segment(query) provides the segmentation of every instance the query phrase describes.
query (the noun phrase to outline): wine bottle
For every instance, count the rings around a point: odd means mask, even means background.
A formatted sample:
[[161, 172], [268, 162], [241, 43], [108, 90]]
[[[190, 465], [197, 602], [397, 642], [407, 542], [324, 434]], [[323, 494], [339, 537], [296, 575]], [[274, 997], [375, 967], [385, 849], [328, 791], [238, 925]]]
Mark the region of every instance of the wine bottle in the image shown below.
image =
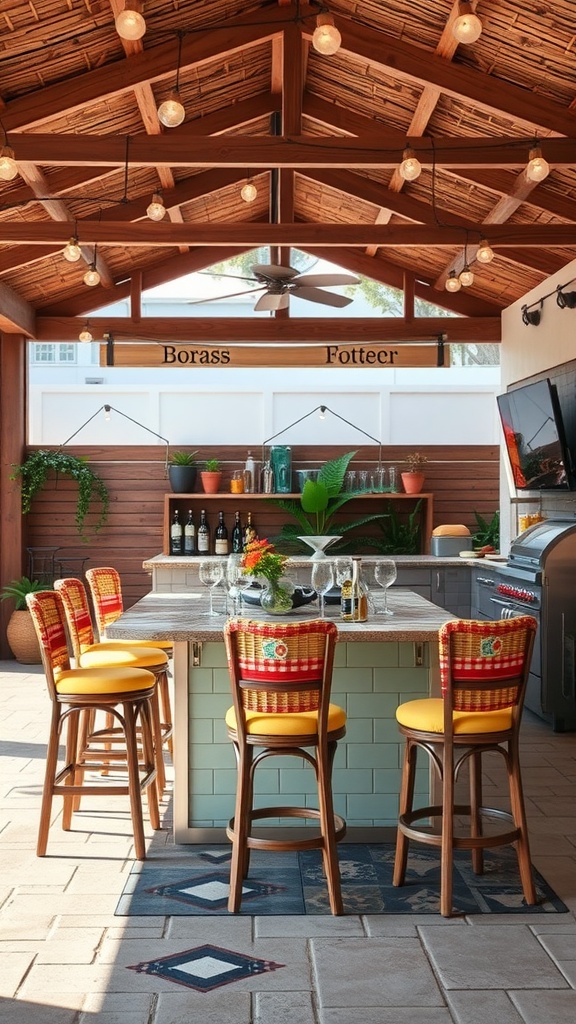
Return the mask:
[[251, 451], [248, 451], [244, 470], [244, 491], [247, 493], [254, 493], [255, 489], [255, 482], [256, 464]]
[[215, 532], [214, 554], [227, 556], [229, 552], [229, 545], [228, 530], [225, 524], [223, 511], [218, 512], [219, 520]]
[[170, 531], [170, 555], [178, 555], [182, 554], [182, 550], [183, 530], [182, 525], [179, 520], [179, 513], [177, 509], [174, 509], [173, 518]]
[[248, 511], [247, 516], [247, 523], [244, 532], [244, 546], [245, 548], [248, 544], [257, 539], [257, 532], [255, 527], [252, 522], [252, 513]]
[[354, 617], [353, 613], [354, 609], [353, 598], [354, 578], [354, 566], [352, 566], [352, 577], [342, 581], [341, 588], [341, 609], [340, 616], [343, 621], [353, 621]]
[[233, 553], [242, 553], [244, 542], [243, 532], [240, 520], [240, 515], [239, 511], [235, 511], [235, 521], [231, 537], [231, 547]]
[[206, 555], [210, 553], [210, 530], [207, 521], [205, 510], [201, 510], [199, 527], [197, 533], [197, 550], [199, 555]]
[[195, 526], [193, 520], [193, 514], [191, 508], [188, 513], [188, 518], [184, 528], [184, 555], [194, 555], [196, 550], [195, 535]]
[[362, 577], [361, 560], [355, 556], [352, 560], [352, 575], [351, 579], [344, 580], [341, 586], [341, 620], [346, 621], [355, 621], [362, 622], [368, 619], [368, 598], [367, 589]]

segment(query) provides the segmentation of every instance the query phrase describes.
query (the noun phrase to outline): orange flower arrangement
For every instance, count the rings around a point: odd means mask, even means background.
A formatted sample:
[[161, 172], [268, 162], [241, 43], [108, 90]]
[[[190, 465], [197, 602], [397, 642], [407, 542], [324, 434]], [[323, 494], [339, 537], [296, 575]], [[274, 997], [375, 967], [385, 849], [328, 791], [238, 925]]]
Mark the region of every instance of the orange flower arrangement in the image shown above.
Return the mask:
[[285, 565], [289, 557], [276, 552], [274, 546], [265, 539], [260, 539], [247, 543], [241, 562], [243, 574], [262, 577], [274, 584], [278, 582], [283, 574]]

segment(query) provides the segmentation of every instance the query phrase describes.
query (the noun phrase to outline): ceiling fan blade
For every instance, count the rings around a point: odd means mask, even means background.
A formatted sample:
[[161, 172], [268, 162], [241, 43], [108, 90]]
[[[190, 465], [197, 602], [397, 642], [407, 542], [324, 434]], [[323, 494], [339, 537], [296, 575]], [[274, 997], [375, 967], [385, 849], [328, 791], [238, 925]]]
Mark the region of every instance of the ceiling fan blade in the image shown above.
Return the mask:
[[347, 274], [333, 274], [328, 273], [324, 274], [306, 274], [299, 276], [297, 280], [293, 282], [297, 288], [302, 284], [308, 285], [314, 287], [345, 285], [356, 285], [360, 283], [358, 278]]
[[207, 271], [199, 271], [198, 273], [204, 276], [208, 276], [214, 278], [229, 278], [235, 280], [252, 282], [256, 281], [254, 277], [249, 277], [241, 275], [235, 275], [227, 273], [218, 273]]
[[257, 264], [252, 266], [252, 270], [255, 275], [270, 280], [290, 280], [298, 275], [298, 271], [291, 267], [286, 267], [274, 265], [261, 265]]
[[261, 311], [265, 310], [270, 311], [275, 311], [281, 309], [287, 308], [289, 303], [289, 297], [288, 293], [275, 294], [266, 292], [257, 302], [254, 307], [254, 311]]
[[262, 285], [256, 288], [244, 290], [240, 292], [232, 293], [224, 295], [220, 295], [211, 297], [207, 297], [197, 300], [188, 300], [185, 304], [190, 305], [209, 304], [207, 303], [215, 302], [251, 294], [255, 292], [260, 292], [262, 289]]
[[352, 298], [333, 293], [323, 291], [317, 288], [307, 287], [293, 289], [292, 294], [295, 297], [335, 307], [345, 307], [353, 301]]

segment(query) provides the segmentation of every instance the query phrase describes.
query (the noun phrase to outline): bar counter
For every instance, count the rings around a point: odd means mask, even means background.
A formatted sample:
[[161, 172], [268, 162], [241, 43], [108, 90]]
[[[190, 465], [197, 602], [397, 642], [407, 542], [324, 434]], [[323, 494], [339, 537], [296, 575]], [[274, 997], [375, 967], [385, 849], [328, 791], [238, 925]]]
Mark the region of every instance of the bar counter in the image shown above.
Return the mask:
[[[373, 614], [366, 623], [341, 622], [338, 607], [327, 607], [327, 617], [336, 620], [339, 630], [333, 677], [332, 700], [347, 709], [347, 736], [339, 742], [333, 777], [335, 808], [347, 821], [351, 837], [361, 840], [365, 834], [396, 825], [401, 749], [394, 713], [398, 703], [439, 692], [437, 637], [439, 627], [454, 616], [409, 590], [395, 588], [387, 594], [392, 615]], [[222, 633], [225, 617], [207, 615], [207, 590], [176, 593], [151, 593], [125, 612], [108, 631], [108, 638], [173, 640], [174, 646], [174, 838], [179, 843], [221, 841], [226, 823], [233, 813], [236, 770], [233, 749], [225, 731], [224, 716], [231, 698]], [[295, 758], [293, 767], [261, 767], [257, 773], [256, 793], [262, 804], [314, 804], [316, 788], [312, 772]], [[313, 604], [272, 620], [280, 622], [316, 618], [319, 612]], [[419, 781], [420, 795], [427, 798], [430, 783], [424, 772]], [[248, 614], [255, 619], [271, 618], [252, 606]], [[280, 820], [269, 823], [277, 831], [294, 825]]]

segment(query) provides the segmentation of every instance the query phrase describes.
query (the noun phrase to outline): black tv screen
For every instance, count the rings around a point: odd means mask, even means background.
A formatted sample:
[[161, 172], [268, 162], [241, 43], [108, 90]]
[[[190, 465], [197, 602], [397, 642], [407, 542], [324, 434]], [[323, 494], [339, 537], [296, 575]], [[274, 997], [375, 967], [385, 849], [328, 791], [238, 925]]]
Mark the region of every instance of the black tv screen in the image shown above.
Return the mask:
[[555, 387], [548, 378], [513, 390], [496, 397], [515, 486], [521, 490], [550, 489], [570, 489], [571, 483], [562, 420]]

